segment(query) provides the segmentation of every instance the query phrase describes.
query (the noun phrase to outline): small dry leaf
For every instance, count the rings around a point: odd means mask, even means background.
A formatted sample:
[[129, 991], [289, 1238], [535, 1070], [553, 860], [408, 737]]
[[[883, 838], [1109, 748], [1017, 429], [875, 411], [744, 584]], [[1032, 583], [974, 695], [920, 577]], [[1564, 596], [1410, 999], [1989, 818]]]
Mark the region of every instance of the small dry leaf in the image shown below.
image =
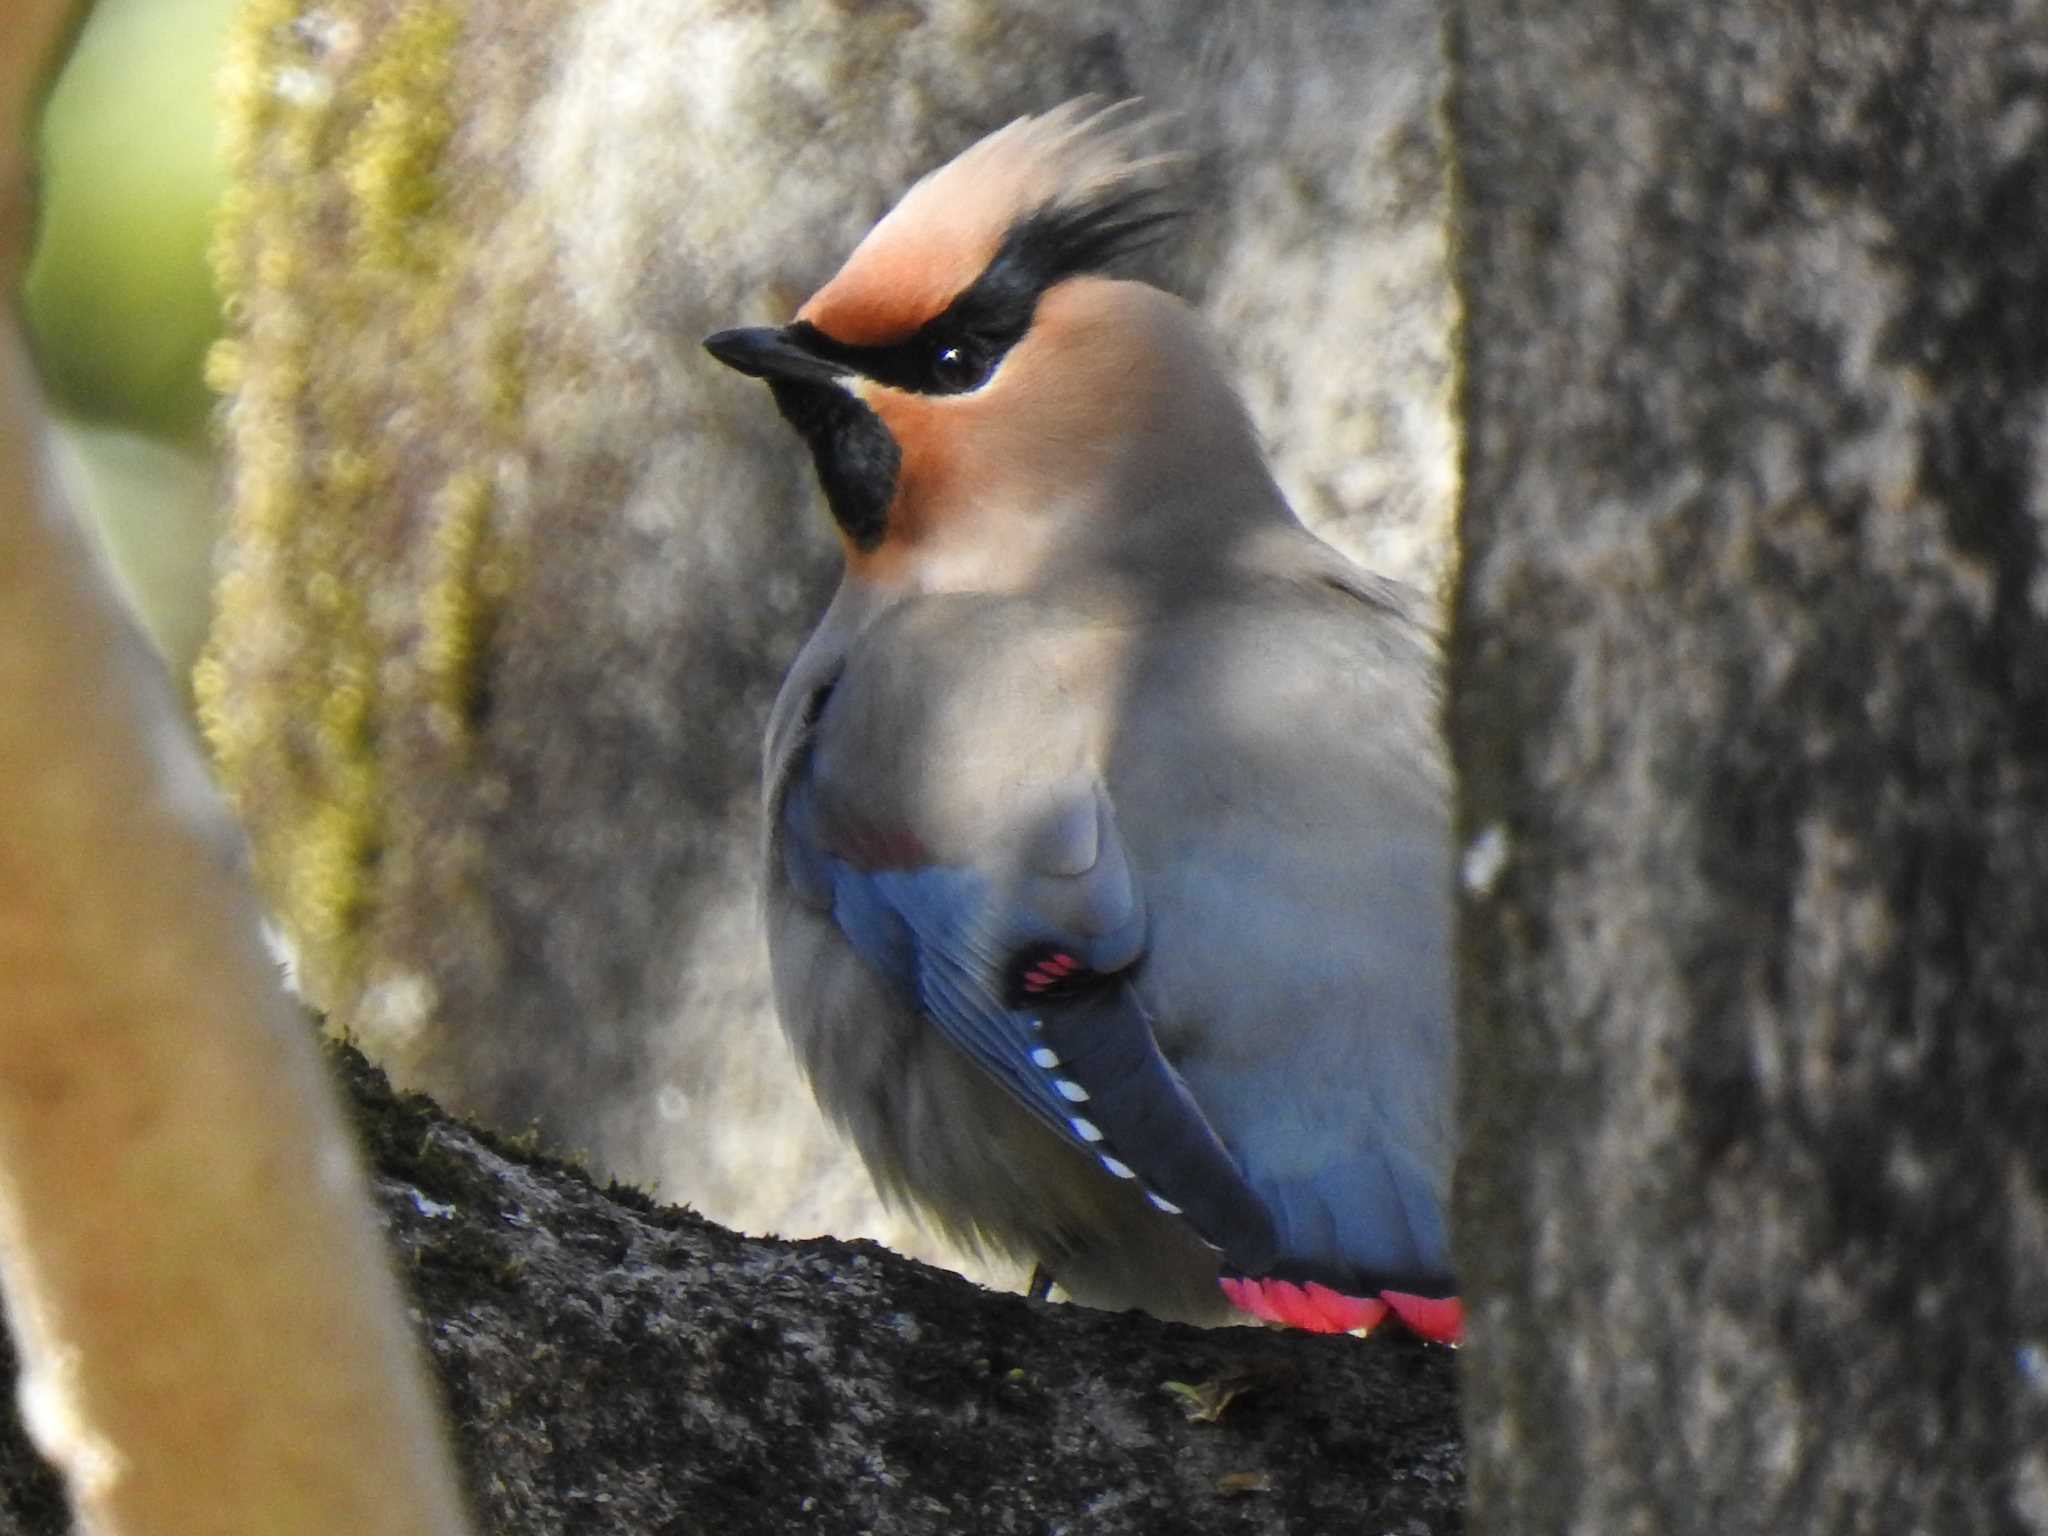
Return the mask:
[[1272, 1382], [1290, 1373], [1285, 1368], [1269, 1365], [1252, 1365], [1232, 1369], [1211, 1380], [1196, 1384], [1170, 1380], [1162, 1384], [1164, 1389], [1179, 1397], [1184, 1411], [1192, 1422], [1218, 1422], [1231, 1403], [1242, 1394]]

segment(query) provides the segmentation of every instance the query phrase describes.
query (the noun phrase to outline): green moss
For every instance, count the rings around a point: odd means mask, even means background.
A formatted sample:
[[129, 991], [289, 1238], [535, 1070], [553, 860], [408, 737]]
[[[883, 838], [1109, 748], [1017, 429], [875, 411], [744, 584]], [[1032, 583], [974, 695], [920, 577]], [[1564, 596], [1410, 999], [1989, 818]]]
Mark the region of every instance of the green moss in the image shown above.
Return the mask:
[[443, 739], [463, 744], [482, 709], [481, 665], [489, 637], [489, 615], [505, 591], [505, 567], [488, 556], [488, 529], [492, 498], [490, 483], [481, 471], [465, 471], [448, 480], [436, 497], [433, 511], [432, 576], [421, 600], [423, 631], [419, 656], [427, 681], [430, 722]]
[[526, 345], [523, 333], [510, 318], [501, 320], [490, 339], [484, 376], [484, 403], [492, 424], [498, 429], [509, 433], [515, 431], [521, 420], [527, 392]]
[[461, 14], [452, 5], [416, 4], [404, 8], [377, 44], [376, 55], [353, 83], [364, 103], [339, 155], [339, 170], [354, 200], [354, 232], [361, 256], [379, 266], [424, 272], [432, 270], [450, 233], [435, 218], [441, 199], [440, 166], [455, 124], [449, 97], [451, 53], [461, 34]]
[[[207, 379], [234, 398], [228, 421], [232, 482], [231, 555], [217, 590], [214, 632], [193, 679], [201, 723], [223, 778], [251, 829], [263, 880], [296, 942], [307, 994], [345, 1024], [364, 978], [391, 854], [410, 847], [391, 824], [393, 755], [431, 744], [466, 752], [484, 703], [483, 668], [493, 616], [515, 577], [493, 534], [492, 468], [519, 432], [525, 379], [518, 306], [478, 279], [478, 244], [496, 230], [488, 216], [452, 197], [461, 8], [438, 0], [363, 0], [311, 9], [293, 0], [252, 0], [229, 35], [223, 81], [229, 179], [213, 254], [231, 333], [208, 357]], [[396, 413], [417, 436], [392, 430]]]

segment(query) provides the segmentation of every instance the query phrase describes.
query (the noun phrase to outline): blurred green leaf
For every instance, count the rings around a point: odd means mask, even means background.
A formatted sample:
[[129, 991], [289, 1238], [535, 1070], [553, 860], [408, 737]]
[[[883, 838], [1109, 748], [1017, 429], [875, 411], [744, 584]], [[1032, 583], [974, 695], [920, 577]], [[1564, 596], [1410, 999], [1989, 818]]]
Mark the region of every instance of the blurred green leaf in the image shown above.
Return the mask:
[[202, 429], [211, 403], [201, 376], [205, 351], [220, 328], [207, 257], [209, 235], [224, 176], [217, 143], [214, 74], [234, 0], [99, 0], [47, 102], [42, 123], [42, 222], [24, 286], [27, 317], [46, 385], [58, 403], [83, 416], [188, 441]]

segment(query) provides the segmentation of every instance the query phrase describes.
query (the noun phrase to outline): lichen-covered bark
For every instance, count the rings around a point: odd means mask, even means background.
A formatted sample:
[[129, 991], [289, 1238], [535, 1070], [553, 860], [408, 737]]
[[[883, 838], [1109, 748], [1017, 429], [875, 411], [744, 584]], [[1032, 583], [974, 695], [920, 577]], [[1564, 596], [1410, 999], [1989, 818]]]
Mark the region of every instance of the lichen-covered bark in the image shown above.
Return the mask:
[[2048, 462], [2048, 8], [2038, 4], [1464, 3], [1453, 26], [1466, 344], [1465, 566], [1456, 609], [1452, 716], [1467, 842], [1464, 961], [1467, 1156], [1460, 1173], [1461, 1262], [1473, 1310], [1468, 1382], [1476, 1526], [1494, 1532], [2048, 1531]]
[[[480, 1530], [511, 1536], [590, 1532], [958, 1536], [961, 1531], [1300, 1533], [1350, 1531], [1446, 1536], [1463, 1528], [1452, 1356], [1404, 1337], [1322, 1338], [1249, 1329], [1205, 1331], [995, 1295], [867, 1244], [753, 1241], [477, 1137], [416, 1098], [396, 1100], [358, 1055], [334, 1052], [366, 1137], [388, 1225], [442, 1379]], [[61, 1511], [10, 1423], [0, 1426], [0, 1529], [23, 1536], [62, 1536]], [[1178, 1384], [1209, 1393], [1220, 1415], [1192, 1418]]]
[[996, 123], [1090, 89], [1180, 112], [1170, 146], [1191, 151], [1192, 218], [1172, 276], [1216, 318], [1303, 514], [1377, 561], [1429, 581], [1441, 570], [1451, 485], [1438, 32], [1427, 0], [1324, 0], [1271, 13], [1213, 4], [968, 0], [873, 5], [541, 0], [258, 0], [239, 24], [231, 72], [233, 184], [220, 247], [233, 335], [217, 356], [234, 502], [215, 630], [196, 691], [311, 999], [405, 1081], [512, 1130], [536, 1124], [547, 1141], [738, 1225], [912, 1239], [809, 1107], [770, 1017], [756, 906], [758, 736], [779, 675], [822, 606], [838, 558], [807, 459], [762, 392], [704, 357], [700, 337], [722, 325], [784, 319], [911, 180]]

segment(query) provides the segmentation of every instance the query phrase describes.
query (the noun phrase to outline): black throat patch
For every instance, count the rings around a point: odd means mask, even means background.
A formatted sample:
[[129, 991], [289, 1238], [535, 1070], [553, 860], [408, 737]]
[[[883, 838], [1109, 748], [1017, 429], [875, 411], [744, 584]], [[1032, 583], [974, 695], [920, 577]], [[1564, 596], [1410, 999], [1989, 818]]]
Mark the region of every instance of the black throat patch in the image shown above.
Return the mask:
[[854, 547], [866, 553], [881, 545], [887, 531], [888, 511], [896, 493], [901, 464], [901, 449], [880, 418], [863, 402], [835, 385], [773, 379], [769, 384], [780, 412], [809, 445], [830, 512]]

